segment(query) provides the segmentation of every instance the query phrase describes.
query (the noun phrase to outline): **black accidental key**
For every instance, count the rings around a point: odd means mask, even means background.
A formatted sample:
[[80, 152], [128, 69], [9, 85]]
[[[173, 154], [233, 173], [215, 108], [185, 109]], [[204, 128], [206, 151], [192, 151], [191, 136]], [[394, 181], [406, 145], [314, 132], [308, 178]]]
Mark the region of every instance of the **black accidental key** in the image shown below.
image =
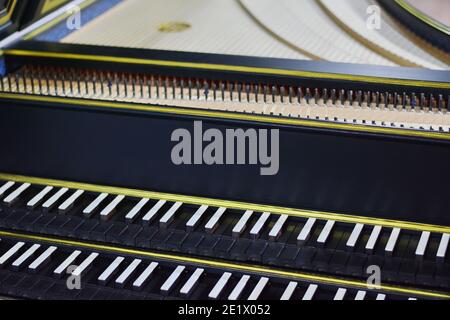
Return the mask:
[[4, 280], [2, 284], [3, 290], [7, 292], [10, 295], [18, 295], [18, 293], [16, 290], [16, 285], [22, 281], [25, 278], [24, 275], [23, 275], [19, 273], [15, 273], [11, 274]]
[[252, 241], [253, 240], [242, 238], [238, 240], [237, 240], [232, 248], [230, 252], [230, 258], [238, 260], [243, 261], [247, 260], [247, 254], [246, 256], [247, 249]]
[[62, 283], [56, 283], [47, 291], [46, 296], [47, 299], [68, 300], [70, 300], [75, 299], [78, 293], [77, 290], [72, 290], [68, 289], [67, 285]]
[[279, 256], [285, 245], [281, 243], [273, 242], [275, 243], [269, 243], [264, 253], [262, 258], [262, 262], [265, 264], [276, 265]]
[[350, 258], [351, 254], [348, 253], [343, 251], [335, 251], [330, 260], [329, 265], [329, 270], [335, 273], [340, 274], [345, 274], [347, 271], [347, 264]]
[[61, 233], [65, 233], [62, 235], [67, 236], [74, 236], [76, 232], [76, 229], [81, 226], [81, 225], [84, 221], [84, 219], [76, 216], [71, 216], [73, 217], [70, 217], [69, 221], [62, 226], [61, 227]]
[[46, 228], [48, 234], [57, 235], [64, 235], [62, 234], [64, 231], [61, 227], [71, 219], [67, 216], [61, 215], [59, 215], [48, 224]]
[[34, 286], [39, 280], [37, 277], [33, 276], [26, 276], [28, 277], [24, 277], [21, 281], [17, 283], [16, 288], [17, 294], [25, 298], [32, 298], [29, 293], [30, 293], [30, 288]]
[[122, 222], [114, 222], [113, 226], [107, 230], [106, 234], [106, 238], [105, 236], [107, 242], [118, 243], [120, 243], [121, 242], [120, 235], [124, 232], [127, 227], [127, 224]]
[[29, 214], [25, 216], [22, 220], [18, 221], [18, 228], [19, 228], [26, 231], [33, 231], [33, 227], [35, 223], [42, 215], [42, 213], [38, 212], [30, 212]]
[[295, 260], [301, 248], [296, 245], [286, 245], [282, 250], [280, 254], [278, 259], [278, 263], [284, 266], [289, 267], [294, 267], [295, 265]]
[[150, 248], [151, 244], [151, 240], [158, 230], [156, 227], [145, 227], [136, 238], [136, 246], [144, 248]]
[[222, 237], [216, 245], [214, 249], [215, 256], [219, 257], [220, 258], [225, 258], [229, 257], [230, 251], [235, 243], [235, 240], [228, 237]]
[[80, 290], [73, 290], [76, 291], [78, 293], [76, 297], [77, 300], [91, 300], [96, 293], [97, 293], [98, 289], [93, 286], [88, 286], [84, 285], [86, 286], [82, 286]]
[[105, 241], [106, 239], [106, 234], [113, 226], [111, 222], [107, 221], [100, 221], [91, 231], [90, 233], [91, 237], [92, 240], [99, 241]]
[[133, 246], [136, 244], [136, 237], [139, 235], [143, 228], [139, 225], [135, 224], [131, 225], [127, 225], [129, 226], [121, 233], [120, 238], [122, 244]]
[[159, 231], [155, 234], [151, 240], [151, 246], [157, 249], [164, 250], [166, 245], [166, 241], [172, 233], [172, 231], [168, 229], [159, 229]]
[[402, 260], [401, 258], [391, 257], [387, 258], [386, 258], [384, 263], [382, 267], [380, 265], [382, 272], [382, 280], [393, 281], [398, 281], [398, 274], [399, 270]]
[[441, 287], [448, 288], [450, 287], [450, 264], [441, 263], [437, 265], [436, 272], [436, 280], [437, 282]]
[[313, 268], [317, 269], [317, 270], [322, 272], [328, 270], [329, 263], [333, 254], [333, 251], [326, 249], [318, 249], [316, 254], [312, 262]]
[[56, 217], [55, 215], [51, 214], [43, 214], [39, 219], [35, 221], [33, 228], [34, 231], [40, 233], [46, 233], [47, 231], [47, 225], [49, 225]]
[[364, 267], [366, 266], [367, 256], [366, 254], [356, 253], [355, 254], [351, 254], [347, 264], [347, 272], [355, 276], [361, 276], [366, 274]]
[[166, 249], [168, 250], [175, 251], [179, 251], [181, 246], [185, 239], [186, 239], [187, 235], [185, 231], [175, 230], [174, 230], [172, 234], [167, 238], [166, 243]]
[[88, 219], [75, 230], [75, 236], [79, 238], [86, 239], [88, 239], [91, 231], [94, 229], [99, 222], [97, 220], [93, 219]]
[[190, 254], [195, 254], [197, 253], [197, 249], [199, 245], [203, 240], [204, 236], [200, 233], [193, 232], [195, 233], [189, 233], [187, 237], [184, 241], [181, 248], [183, 252]]
[[253, 240], [250, 245], [247, 249], [247, 256], [250, 261], [258, 262], [262, 262], [262, 257], [269, 243], [265, 240], [261, 240], [257, 239], [258, 240]]
[[6, 224], [6, 226], [8, 226], [14, 229], [17, 229], [18, 227], [19, 222], [27, 216], [30, 212], [31, 211], [20, 209], [22, 210], [18, 209], [16, 210], [12, 210], [12, 213], [5, 218]]
[[217, 243], [219, 242], [220, 238], [221, 237], [214, 235], [210, 235], [212, 236], [205, 236], [198, 246], [197, 249], [200, 254], [207, 255], [211, 255]]
[[416, 263], [410, 259], [402, 259], [402, 260], [399, 271], [399, 280], [406, 283], [412, 284], [416, 282], [417, 263]]
[[311, 265], [312, 260], [316, 252], [316, 249], [312, 247], [304, 246], [306, 247], [302, 247], [297, 256], [296, 259], [295, 263], [297, 267], [305, 269], [305, 268], [309, 268]]
[[419, 264], [419, 265], [417, 273], [416, 278], [417, 283], [423, 285], [434, 285], [434, 278], [436, 266], [437, 265], [433, 262], [428, 261], [424, 261]]

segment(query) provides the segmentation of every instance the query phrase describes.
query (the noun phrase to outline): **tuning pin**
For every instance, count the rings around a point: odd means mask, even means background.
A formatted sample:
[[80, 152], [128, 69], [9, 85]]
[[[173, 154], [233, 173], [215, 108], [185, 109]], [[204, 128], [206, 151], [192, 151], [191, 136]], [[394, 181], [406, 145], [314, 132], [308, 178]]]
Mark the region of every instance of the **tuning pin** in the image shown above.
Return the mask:
[[331, 101], [334, 106], [336, 103], [336, 91], [337, 90], [333, 89], [331, 91]]
[[254, 89], [255, 95], [255, 102], [258, 103], [259, 97], [260, 87], [259, 85], [255, 85]]
[[192, 98], [192, 81], [190, 80], [188, 80], [188, 97], [190, 101]]
[[353, 90], [348, 90], [347, 93], [347, 99], [349, 103], [350, 106], [354, 105], [353, 104]]
[[322, 99], [324, 104], [326, 105], [328, 101], [328, 91], [325, 87], [325, 89], [323, 89], [322, 94]]
[[176, 90], [177, 84], [176, 79], [173, 79], [172, 84], [172, 98], [175, 99], [176, 99]]
[[196, 82], [196, 98], [199, 99], [200, 97], [200, 84], [198, 80]]
[[274, 86], [272, 86], [272, 92], [271, 90], [272, 98], [272, 103], [275, 103], [276, 101], [277, 88]]
[[220, 83], [220, 84], [221, 95], [222, 101], [225, 101], [225, 85], [224, 83]]
[[267, 92], [268, 90], [267, 85], [264, 85], [263, 90], [263, 97], [264, 103], [267, 103]]
[[208, 100], [209, 90], [209, 86], [208, 82], [205, 81], [204, 84], [204, 92], [205, 100]]
[[238, 101], [241, 102], [241, 98], [242, 88], [241, 84], [238, 84], [237, 87], [238, 97]]
[[309, 104], [311, 96], [311, 93], [309, 88], [306, 88], [305, 101], [306, 99], [307, 104]]
[[302, 88], [299, 86], [297, 89], [297, 95], [298, 103], [301, 104], [301, 101], [303, 98], [304, 97]]

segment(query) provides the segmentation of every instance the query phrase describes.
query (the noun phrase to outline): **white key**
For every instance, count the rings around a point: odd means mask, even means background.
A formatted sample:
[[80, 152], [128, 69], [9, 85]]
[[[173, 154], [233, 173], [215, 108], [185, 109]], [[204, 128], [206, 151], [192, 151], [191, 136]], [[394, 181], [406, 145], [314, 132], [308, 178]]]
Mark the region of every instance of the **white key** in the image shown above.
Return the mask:
[[354, 300], [360, 300], [358, 301], [364, 300], [366, 295], [366, 291], [360, 290], [359, 290], [356, 295]]
[[34, 244], [20, 256], [12, 263], [12, 267], [15, 269], [19, 268], [24, 262], [28, 259], [39, 249], [41, 245], [39, 244]]
[[143, 198], [126, 214], [125, 219], [128, 221], [132, 221], [139, 212], [149, 200], [148, 198]]
[[343, 300], [345, 296], [347, 289], [343, 288], [339, 288], [336, 293], [333, 300]]
[[374, 226], [367, 242], [365, 248], [366, 250], [370, 251], [374, 250], [376, 244], [378, 240], [378, 238], [381, 232], [382, 228], [382, 227], [377, 225], [375, 226]]
[[145, 222], [149, 222], [153, 219], [156, 214], [160, 209], [166, 202], [166, 200], [160, 200], [143, 216], [142, 220]]
[[137, 290], [141, 289], [142, 287], [148, 279], [158, 265], [158, 263], [156, 262], [152, 262], [141, 274], [135, 281], [134, 280], [133, 287], [136, 291]]
[[223, 214], [226, 210], [227, 209], [223, 207], [219, 207], [214, 214], [205, 225], [205, 230], [210, 233], [214, 231], [217, 226], [218, 223]]
[[247, 283], [250, 278], [250, 276], [248, 275], [243, 275], [230, 294], [228, 298], [228, 300], [238, 300]]
[[194, 288], [198, 282], [199, 278], [200, 278], [204, 271], [205, 270], [201, 268], [197, 268], [180, 290], [180, 294], [184, 296], [187, 296], [191, 294]]
[[316, 221], [316, 218], [309, 218], [306, 222], [299, 234], [297, 238], [297, 241], [302, 242], [306, 241], [309, 237], [311, 232], [311, 230], [314, 225]]
[[109, 194], [107, 193], [102, 193], [96, 197], [83, 211], [83, 214], [90, 215], [100, 204]]
[[244, 231], [248, 221], [253, 213], [253, 211], [249, 210], [247, 210], [241, 217], [237, 223], [232, 230], [233, 237], [234, 236], [238, 236]]
[[141, 259], [134, 259], [131, 264], [128, 265], [128, 266], [115, 281], [115, 285], [120, 288], [123, 288], [127, 280], [135, 271], [142, 261]]
[[70, 256], [69, 256], [55, 269], [53, 273], [57, 276], [61, 276], [67, 269], [75, 260], [81, 253], [81, 251], [77, 250], [76, 250], [72, 252]]
[[43, 189], [27, 203], [27, 206], [32, 208], [36, 206], [53, 188], [53, 186], [47, 186]]
[[328, 220], [325, 225], [318, 237], [317, 242], [321, 244], [325, 244], [330, 234], [335, 223], [335, 221], [333, 220]]
[[43, 203], [42, 207], [46, 209], [51, 209], [54, 204], [70, 189], [66, 188], [61, 188], [51, 197], [45, 202]]
[[208, 207], [207, 205], [201, 205], [196, 211], [187, 222], [186, 224], [186, 228], [189, 230], [194, 228], [197, 225], [205, 211], [209, 208]]
[[307, 289], [302, 299], [303, 300], [312, 300], [316, 291], [318, 287], [316, 284], [310, 284]]
[[40, 266], [42, 266], [50, 257], [57, 248], [58, 247], [52, 246], [48, 248], [42, 253], [42, 254], [29, 265], [29, 270], [32, 272], [36, 272]]
[[291, 281], [286, 288], [281, 297], [280, 300], [290, 300], [294, 292], [298, 285], [298, 283], [294, 281]]
[[16, 200], [19, 195], [32, 185], [29, 183], [22, 183], [17, 189], [7, 196], [4, 200], [5, 203], [10, 204], [15, 200]]
[[257, 238], [260, 234], [261, 230], [266, 222], [270, 216], [270, 213], [268, 212], [263, 212], [257, 221], [252, 228], [251, 227], [250, 234], [255, 238]]
[[427, 231], [423, 231], [421, 234], [418, 245], [415, 252], [415, 255], [420, 256], [424, 256], [429, 239], [431, 233]]
[[410, 297], [409, 296], [408, 301], [415, 301], [418, 299], [416, 298]]
[[446, 255], [447, 250], [450, 238], [450, 234], [443, 234], [438, 248], [437, 254], [437, 258], [440, 259], [444, 259]]
[[92, 253], [77, 267], [76, 268], [72, 273], [73, 276], [78, 277], [87, 269], [98, 256], [100, 254], [93, 252], [95, 253]]
[[102, 285], [106, 284], [110, 278], [111, 278], [125, 258], [119, 256], [111, 262], [109, 266], [102, 272], [98, 278], [98, 280]]
[[388, 254], [392, 254], [393, 250], [394, 251], [398, 238], [400, 234], [401, 229], [399, 228], [393, 228], [391, 232], [390, 236], [386, 245], [385, 250]]
[[282, 228], [288, 217], [288, 215], [283, 215], [285, 214], [281, 215], [280, 216], [272, 228], [269, 233], [269, 238], [273, 240], [277, 239], [281, 234], [281, 232]]
[[5, 253], [0, 257], [0, 266], [2, 266], [15, 254], [16, 254], [25, 243], [23, 242], [18, 242]]
[[117, 206], [125, 197], [124, 195], [118, 195], [100, 212], [100, 216], [103, 218], [108, 218]]
[[0, 187], [0, 197], [16, 183], [12, 181], [9, 181], [5, 183]]
[[178, 265], [176, 268], [169, 277], [163, 284], [160, 289], [162, 293], [167, 294], [169, 293], [175, 283], [181, 275], [185, 268], [185, 266]]
[[269, 278], [265, 277], [261, 277], [260, 279], [253, 290], [248, 298], [248, 300], [257, 300], [261, 294], [263, 290], [267, 284], [269, 280]]
[[229, 280], [232, 274], [228, 272], [224, 272], [220, 279], [219, 280], [215, 285], [209, 294], [208, 297], [212, 299], [218, 299], [219, 296], [223, 290], [225, 286]]
[[76, 190], [73, 194], [62, 203], [58, 208], [58, 210], [63, 211], [64, 211], [71, 207], [76, 200], [84, 193], [84, 190]]
[[356, 224], [346, 244], [347, 247], [354, 248], [363, 229], [364, 225], [364, 224], [359, 223], [357, 224]]
[[387, 295], [383, 294], [379, 293], [380, 294], [377, 294], [376, 300], [385, 300], [386, 296]]
[[175, 202], [169, 210], [163, 215], [159, 221], [160, 226], [164, 227], [169, 225], [173, 220], [174, 216], [176, 212], [181, 206], [184, 203], [180, 202]]

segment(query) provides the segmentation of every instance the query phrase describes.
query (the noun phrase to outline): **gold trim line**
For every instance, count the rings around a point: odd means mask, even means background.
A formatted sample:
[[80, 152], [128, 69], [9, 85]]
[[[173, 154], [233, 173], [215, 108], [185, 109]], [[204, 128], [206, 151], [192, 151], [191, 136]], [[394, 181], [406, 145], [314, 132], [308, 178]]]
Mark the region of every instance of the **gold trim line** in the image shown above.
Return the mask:
[[[327, 284], [346, 286], [361, 288], [368, 290], [366, 281], [348, 280], [341, 278], [336, 278], [305, 273], [262, 267], [254, 265], [238, 264], [213, 260], [174, 255], [134, 249], [76, 241], [41, 236], [26, 234], [4, 231], [0, 231], [0, 236], [50, 243], [67, 246], [86, 248], [92, 250], [97, 250], [130, 255], [138, 255], [146, 257], [155, 258], [193, 264], [199, 264], [205, 266], [257, 273], [281, 277], [293, 278], [306, 281], [312, 281]], [[450, 299], [450, 294], [443, 293], [381, 284], [377, 291], [381, 291], [390, 292], [396, 294], [408, 294], [432, 298]]]
[[0, 173], [0, 180], [23, 183], [27, 182], [33, 184], [58, 187], [65, 187], [71, 189], [79, 189], [99, 193], [106, 193], [118, 195], [122, 195], [139, 198], [148, 198], [156, 200], [164, 200], [174, 202], [181, 202], [196, 205], [206, 205], [214, 207], [223, 207], [245, 211], [246, 210], [265, 212], [270, 212], [276, 214], [285, 214], [290, 216], [306, 218], [315, 218], [323, 220], [334, 220], [339, 222], [352, 223], [360, 223], [368, 225], [378, 225], [392, 228], [397, 227], [403, 229], [418, 231], [426, 231], [440, 233], [450, 233], [450, 226], [443, 226], [404, 221], [360, 216], [310, 210], [251, 203], [194, 196], [173, 194], [120, 187], [106, 186], [87, 183], [23, 176], [4, 173]]
[[255, 74], [263, 74], [289, 76], [326, 79], [335, 80], [355, 81], [362, 82], [384, 84], [419, 87], [426, 87], [442, 89], [450, 89], [450, 83], [416, 80], [409, 80], [368, 76], [316, 72], [308, 71], [280, 69], [217, 64], [162, 60], [135, 58], [112, 56], [101, 56], [84, 54], [48, 52], [17, 49], [7, 49], [2, 52], [8, 55], [15, 56], [36, 57], [45, 58], [68, 59], [84, 61], [95, 61], [133, 64], [150, 65], [181, 68], [189, 68], [207, 70], [241, 72]]
[[[0, 93], [0, 99], [13, 99], [25, 101], [48, 102], [52, 103], [73, 104], [77, 106], [83, 106], [103, 108], [118, 109], [152, 112], [192, 116], [203, 117], [212, 117], [233, 120], [256, 121], [255, 122], [283, 125], [291, 125], [324, 129], [343, 130], [353, 132], [362, 132], [376, 134], [387, 134], [408, 137], [435, 139], [446, 141], [450, 141], [450, 134], [440, 132], [422, 131], [410, 129], [379, 127], [374, 126], [327, 122], [310, 119], [306, 120], [302, 119], [276, 116], [260, 115], [235, 112], [230, 112], [190, 108], [186, 108], [128, 103], [82, 99], [77, 99], [56, 97], [18, 94]], [[11, 107], [5, 104], [0, 107]]]

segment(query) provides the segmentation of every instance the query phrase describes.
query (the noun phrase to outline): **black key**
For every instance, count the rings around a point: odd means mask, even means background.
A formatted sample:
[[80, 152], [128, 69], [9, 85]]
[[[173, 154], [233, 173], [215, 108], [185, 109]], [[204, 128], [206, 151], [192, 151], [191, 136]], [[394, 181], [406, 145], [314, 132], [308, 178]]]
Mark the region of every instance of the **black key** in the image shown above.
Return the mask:
[[160, 250], [164, 250], [166, 246], [166, 241], [173, 232], [172, 230], [166, 229], [159, 229], [159, 230], [154, 236], [151, 240], [151, 245], [152, 247]]
[[418, 268], [417, 263], [409, 259], [402, 259], [402, 260], [399, 271], [399, 280], [406, 283], [412, 284], [416, 282], [416, 272]]
[[306, 247], [302, 247], [297, 256], [296, 261], [295, 263], [297, 267], [305, 269], [310, 267], [313, 258], [316, 253], [316, 249], [308, 246], [304, 246]]
[[450, 266], [447, 264], [442, 264], [444, 263], [440, 264], [439, 264], [436, 269], [436, 280], [437, 282], [441, 287], [448, 288], [450, 287]]
[[56, 217], [55, 215], [51, 214], [43, 214], [39, 219], [35, 221], [33, 228], [33, 231], [41, 233], [46, 233], [47, 231], [47, 227]]
[[200, 243], [197, 248], [198, 252], [203, 255], [212, 255], [214, 249], [216, 245], [219, 241], [220, 237], [215, 235], [211, 235], [209, 236], [205, 236], [203, 240]]
[[136, 246], [144, 248], [150, 248], [151, 244], [151, 240], [157, 232], [159, 230], [155, 227], [145, 227], [139, 234], [136, 238]]
[[366, 264], [368, 258], [367, 255], [363, 254], [351, 254], [347, 264], [347, 272], [355, 276], [361, 276], [366, 274], [366, 270], [363, 268], [367, 265]]
[[[330, 262], [329, 263], [329, 270], [335, 273], [340, 274], [346, 274], [347, 272], [347, 265], [349, 261], [351, 255], [347, 252], [341, 251], [335, 251], [331, 258]], [[362, 265], [361, 268], [362, 270]]]
[[135, 224], [131, 225], [127, 225], [129, 226], [122, 232], [120, 236], [121, 242], [123, 244], [134, 246], [136, 243], [136, 237], [139, 235], [143, 228], [139, 225]]
[[105, 241], [107, 232], [113, 227], [112, 223], [108, 221], [101, 221], [90, 231], [90, 235], [92, 240], [101, 241]]
[[55, 217], [47, 226], [46, 231], [47, 229], [47, 233], [54, 235], [63, 235], [64, 231], [62, 228], [62, 226], [70, 220], [70, 217], [62, 215]]
[[127, 227], [127, 224], [122, 222], [114, 222], [112, 227], [107, 230], [106, 233], [105, 238], [107, 242], [117, 243], [121, 243], [120, 235], [124, 232]]
[[253, 240], [250, 245], [247, 249], [247, 256], [250, 261], [258, 262], [262, 262], [262, 258], [265, 251], [268, 246], [268, 242], [265, 240]]
[[97, 292], [98, 290], [99, 289], [92, 286], [82, 286], [80, 290], [72, 290], [75, 291], [77, 293], [76, 298], [78, 300], [91, 300]]
[[238, 240], [237, 240], [232, 248], [230, 252], [230, 257], [233, 259], [240, 260], [238, 261], [243, 261], [247, 260], [247, 254], [246, 256], [247, 249], [252, 241], [253, 240], [242, 238]]
[[319, 249], [314, 257], [312, 262], [313, 268], [318, 270], [319, 271], [323, 272], [328, 270], [329, 263], [333, 254], [333, 251], [325, 249]]
[[285, 245], [282, 243], [273, 242], [275, 243], [269, 243], [264, 253], [262, 258], [262, 262], [265, 264], [276, 265], [277, 260], [283, 249]]
[[417, 283], [423, 285], [434, 285], [435, 273], [436, 265], [434, 262], [428, 261], [422, 261], [419, 266], [417, 272], [416, 279]]
[[96, 227], [99, 222], [97, 220], [93, 219], [88, 219], [75, 230], [75, 236], [79, 238], [86, 239], [88, 239], [91, 231]]
[[6, 226], [8, 226], [13, 229], [18, 229], [19, 225], [19, 222], [27, 216], [30, 212], [29, 210], [23, 210], [17, 209], [19, 210], [10, 210], [13, 212], [6, 217], [5, 218]]
[[77, 228], [81, 226], [84, 222], [84, 219], [81, 218], [76, 216], [72, 216], [74, 217], [70, 217], [69, 221], [62, 226], [61, 227], [61, 231], [62, 235], [71, 237], [75, 235], [76, 231]]
[[235, 243], [235, 240], [227, 237], [222, 237], [224, 238], [220, 238], [219, 242], [216, 245], [214, 249], [215, 256], [222, 258], [226, 258], [229, 257], [231, 249]]
[[22, 219], [17, 223], [19, 229], [27, 231], [33, 231], [33, 227], [35, 223], [42, 215], [42, 213], [38, 212], [31, 212]]
[[301, 248], [296, 245], [286, 245], [282, 250], [280, 254], [278, 259], [279, 263], [280, 264], [287, 267], [294, 267], [295, 265], [295, 260]]
[[200, 233], [189, 233], [187, 237], [184, 241], [181, 248], [183, 252], [191, 254], [195, 254], [197, 253], [197, 249], [199, 245], [203, 240], [204, 236]]
[[386, 258], [384, 263], [381, 269], [381, 274], [382, 280], [392, 281], [394, 282], [399, 280], [398, 274], [399, 270], [402, 260], [401, 258], [391, 257], [387, 258]]
[[166, 249], [168, 250], [175, 251], [179, 251], [182, 244], [187, 237], [186, 231], [174, 230], [172, 234], [167, 238], [166, 243]]

